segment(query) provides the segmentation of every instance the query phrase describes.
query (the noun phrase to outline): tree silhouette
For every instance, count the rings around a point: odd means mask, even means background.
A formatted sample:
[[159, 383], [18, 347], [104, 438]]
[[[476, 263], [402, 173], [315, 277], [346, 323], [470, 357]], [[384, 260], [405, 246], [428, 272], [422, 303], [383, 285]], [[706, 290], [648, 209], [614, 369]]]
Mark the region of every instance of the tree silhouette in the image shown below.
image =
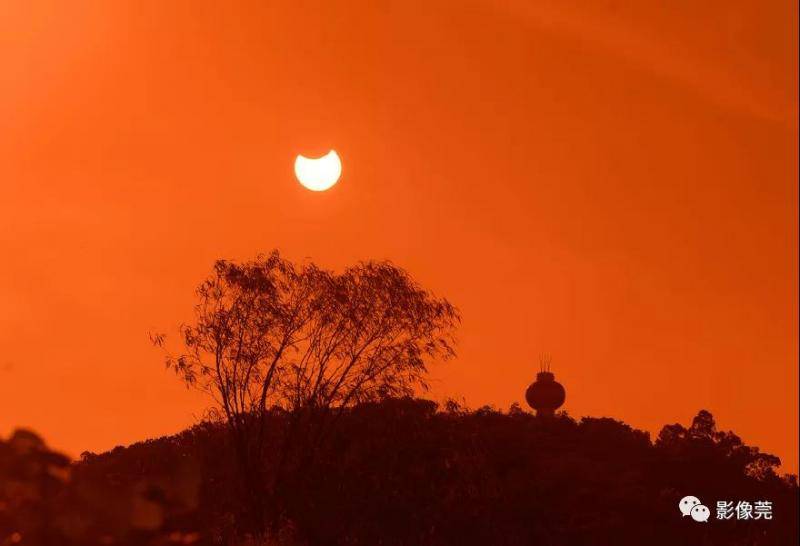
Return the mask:
[[[701, 411], [691, 426], [668, 425], [653, 445], [647, 433], [610, 418], [584, 418], [577, 421], [562, 413], [545, 420], [515, 409], [505, 413], [487, 406], [473, 411], [453, 403], [440, 407], [428, 400], [404, 398], [359, 404], [343, 410], [334, 436], [320, 448], [318, 461], [303, 474], [290, 475], [279, 499], [284, 515], [267, 542], [255, 542], [242, 536], [247, 529], [248, 502], [237, 485], [234, 453], [226, 423], [204, 422], [173, 436], [149, 440], [98, 455], [86, 454], [72, 464], [29, 431], [18, 431], [7, 440], [0, 438], [0, 544], [47, 546], [126, 546], [283, 544], [297, 546], [367, 545], [420, 546], [524, 546], [528, 544], [610, 546], [705, 544], [713, 546], [780, 546], [798, 543], [798, 492], [796, 478], [748, 471], [748, 460], [774, 461], [729, 432], [718, 431], [709, 412]], [[774, 511], [772, 520], [714, 520], [702, 525], [682, 516], [677, 505], [685, 494], [697, 495], [714, 513], [717, 500], [771, 500]], [[271, 427], [291, 419], [289, 412], [271, 413]]]
[[[231, 432], [245, 489], [252, 507], [252, 522], [256, 527], [264, 519], [265, 499], [269, 490], [281, 485], [282, 472], [291, 460], [300, 468], [310, 465], [327, 430], [345, 409], [355, 404], [414, 394], [416, 388], [426, 388], [425, 377], [430, 360], [454, 356], [454, 331], [460, 316], [448, 300], [437, 298], [417, 285], [405, 271], [387, 262], [362, 262], [338, 274], [309, 263], [294, 265], [275, 252], [241, 264], [222, 260], [215, 263], [213, 273], [198, 288], [194, 323], [182, 326], [183, 351], [176, 355], [168, 354], [166, 362], [188, 385], [201, 389], [213, 398]], [[268, 428], [270, 413], [279, 410], [287, 411], [291, 418], [280, 431]], [[268, 449], [281, 454], [275, 459], [271, 482], [264, 470]], [[303, 445], [303, 458], [298, 462], [291, 454], [296, 445]], [[156, 345], [164, 346], [164, 335], [152, 338]], [[302, 437], [298, 433], [301, 422], [305, 422]]]

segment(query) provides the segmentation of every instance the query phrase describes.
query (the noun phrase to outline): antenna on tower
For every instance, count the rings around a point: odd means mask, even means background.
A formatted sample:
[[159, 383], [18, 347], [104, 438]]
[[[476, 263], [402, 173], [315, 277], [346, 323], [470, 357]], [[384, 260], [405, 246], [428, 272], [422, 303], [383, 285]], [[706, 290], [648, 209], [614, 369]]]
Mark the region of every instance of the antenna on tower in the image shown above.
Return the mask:
[[540, 366], [540, 372], [550, 372], [552, 359], [551, 355], [547, 353], [542, 353], [539, 358]]

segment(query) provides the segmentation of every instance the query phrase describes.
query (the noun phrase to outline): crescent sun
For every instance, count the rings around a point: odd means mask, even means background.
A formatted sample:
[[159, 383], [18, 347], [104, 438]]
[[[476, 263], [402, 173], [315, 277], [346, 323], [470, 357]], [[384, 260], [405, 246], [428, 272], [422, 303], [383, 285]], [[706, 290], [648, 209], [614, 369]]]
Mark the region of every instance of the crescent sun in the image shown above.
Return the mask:
[[314, 191], [324, 191], [332, 187], [340, 179], [342, 167], [341, 161], [337, 153], [333, 149], [323, 156], [318, 158], [309, 158], [299, 155], [295, 158], [294, 168], [295, 174], [299, 182], [308, 189]]

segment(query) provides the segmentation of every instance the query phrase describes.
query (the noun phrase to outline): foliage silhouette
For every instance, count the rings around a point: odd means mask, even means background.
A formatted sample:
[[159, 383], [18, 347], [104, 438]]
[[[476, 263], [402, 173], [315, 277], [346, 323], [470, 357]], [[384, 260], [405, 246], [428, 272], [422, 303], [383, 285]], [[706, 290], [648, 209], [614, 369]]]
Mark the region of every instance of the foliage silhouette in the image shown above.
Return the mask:
[[[486, 407], [472, 412], [452, 402], [441, 408], [431, 401], [403, 398], [361, 404], [348, 408], [312, 467], [290, 475], [279, 499], [284, 519], [265, 544], [327, 545], [614, 545], [784, 545], [798, 543], [798, 491], [796, 477], [776, 475], [777, 459], [741, 442], [733, 433], [718, 431], [709, 412], [701, 411], [690, 426], [667, 425], [653, 444], [648, 434], [606, 417], [575, 420], [563, 413], [551, 419], [540, 419], [516, 408], [504, 413]], [[0, 543], [18, 534], [28, 544], [91, 545], [100, 544], [247, 544], [246, 508], [235, 482], [235, 452], [224, 424], [205, 422], [175, 436], [151, 440], [99, 455], [87, 454], [70, 466], [40, 442], [23, 442], [26, 432], [0, 443]], [[704, 525], [680, 516], [677, 501], [687, 493], [698, 496], [714, 510], [716, 500], [772, 500], [775, 514], [771, 521], [711, 521]], [[288, 426], [289, 414], [273, 410], [267, 417], [270, 427]]]

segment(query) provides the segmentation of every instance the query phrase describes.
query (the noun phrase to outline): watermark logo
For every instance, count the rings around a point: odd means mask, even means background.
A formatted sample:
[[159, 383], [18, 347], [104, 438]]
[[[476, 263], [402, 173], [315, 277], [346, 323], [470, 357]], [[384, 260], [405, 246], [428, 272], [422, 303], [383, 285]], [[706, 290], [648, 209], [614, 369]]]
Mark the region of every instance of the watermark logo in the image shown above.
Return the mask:
[[[716, 502], [715, 520], [769, 520], [773, 519], [773, 501], [760, 500], [756, 501], [733, 501], [721, 500]], [[679, 509], [683, 517], [689, 517], [696, 522], [708, 522], [711, 516], [711, 510], [701, 502], [699, 498], [691, 495], [682, 498], [679, 502]]]
[[773, 506], [771, 501], [760, 500], [752, 502], [746, 501], [717, 501], [716, 506], [716, 518], [720, 520], [727, 520], [731, 519], [742, 520], [771, 520], [773, 516], [772, 510]]
[[710, 511], [708, 507], [702, 504], [698, 497], [692, 496], [684, 496], [679, 503], [679, 509], [684, 517], [689, 516], [696, 522], [707, 522], [710, 516]]

